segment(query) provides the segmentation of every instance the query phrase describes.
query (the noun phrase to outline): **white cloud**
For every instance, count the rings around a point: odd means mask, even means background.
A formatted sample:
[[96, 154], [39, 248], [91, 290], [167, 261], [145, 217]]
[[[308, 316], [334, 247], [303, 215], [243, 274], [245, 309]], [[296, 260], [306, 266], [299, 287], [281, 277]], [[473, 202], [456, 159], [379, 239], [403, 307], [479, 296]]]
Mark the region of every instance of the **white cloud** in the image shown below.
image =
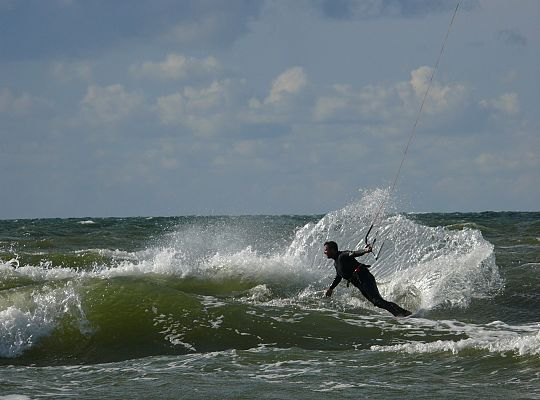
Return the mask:
[[181, 2], [176, 8], [181, 8], [181, 14], [173, 20], [175, 25], [171, 27], [167, 27], [162, 39], [179, 45], [183, 48], [204, 46], [205, 49], [211, 46], [227, 47], [239, 37], [249, 31], [248, 24], [257, 18], [264, 3], [259, 1], [228, 1], [222, 2], [197, 0], [190, 2]]
[[199, 59], [192, 57], [187, 57], [183, 55], [171, 53], [167, 55], [165, 60], [161, 62], [154, 62], [148, 61], [138, 65], [131, 66], [130, 70], [133, 75], [139, 78], [152, 78], [166, 80], [181, 80], [196, 77], [210, 75], [214, 75], [221, 70], [221, 66], [218, 60], [214, 56], [209, 56], [203, 59]]
[[[431, 67], [421, 67], [411, 72], [411, 79], [407, 82], [403, 81], [390, 85], [368, 85], [356, 91], [349, 85], [333, 85], [331, 93], [318, 97], [313, 112], [313, 116], [316, 121], [332, 121], [376, 120], [383, 121], [411, 115], [417, 112], [421, 101], [428, 87], [432, 71]], [[461, 105], [467, 94], [467, 89], [462, 84], [449, 85], [445, 86], [434, 80], [431, 84], [430, 91], [424, 107], [424, 113], [438, 113], [447, 112]]]
[[433, 78], [430, 88], [429, 85], [433, 71], [432, 67], [423, 66], [413, 71], [412, 70], [410, 83], [418, 99], [423, 99], [429, 86], [429, 94], [426, 99], [425, 108], [426, 112], [438, 113], [452, 107], [461, 102], [462, 99], [466, 93], [466, 89], [463, 85], [459, 84], [452, 86], [444, 86]]
[[182, 91], [159, 97], [156, 102], [155, 109], [162, 124], [169, 125], [183, 125], [198, 134], [207, 135], [212, 135], [234, 127], [239, 128], [243, 124], [272, 124], [298, 121], [300, 115], [306, 115], [306, 111], [299, 111], [300, 107], [304, 107], [302, 99], [296, 97], [308, 83], [307, 77], [302, 68], [294, 67], [280, 74], [273, 82], [270, 92], [263, 101], [253, 98], [247, 99], [241, 91], [245, 85], [245, 81], [232, 79], [216, 80], [209, 85], [201, 88], [187, 86]]
[[47, 101], [42, 98], [27, 93], [23, 93], [17, 96], [12, 93], [10, 89], [6, 88], [0, 89], [0, 113], [20, 115], [26, 115], [34, 109], [50, 105]]
[[366, 86], [359, 91], [354, 90], [351, 86], [335, 84], [332, 88], [332, 93], [318, 98], [313, 111], [313, 116], [316, 121], [341, 121], [343, 122], [361, 119], [387, 119], [393, 114], [392, 110], [397, 104], [398, 97], [396, 88], [387, 88], [383, 86], [370, 85]]
[[[315, 7], [320, 8], [320, 10], [325, 17], [335, 19], [355, 19], [366, 20], [375, 19], [383, 17], [397, 17], [412, 18], [451, 11], [456, 7], [454, 3], [443, 0], [417, 1], [396, 1], [374, 0], [354, 1], [356, 0], [343, 0], [339, 1], [331, 0], [322, 0], [314, 3]], [[467, 2], [461, 6], [466, 10], [473, 9], [479, 5], [473, 2]]]
[[294, 94], [299, 92], [307, 85], [308, 81], [305, 71], [300, 67], [293, 67], [280, 74], [273, 82], [269, 96], [263, 101], [267, 104], [278, 103], [282, 100], [285, 93]]
[[481, 100], [479, 105], [483, 108], [490, 110], [510, 116], [514, 116], [518, 114], [520, 110], [519, 104], [518, 93], [505, 93], [494, 99]]
[[[236, 82], [228, 79], [223, 81], [214, 81], [210, 86], [199, 89], [191, 87], [186, 87], [182, 93], [176, 93], [158, 98], [156, 109], [162, 124], [180, 124], [188, 127], [197, 133], [204, 134], [214, 134], [235, 118], [232, 99], [234, 95]], [[240, 80], [239, 85], [244, 83]]]
[[143, 98], [141, 94], [127, 92], [121, 84], [115, 84], [105, 87], [101, 87], [92, 85], [88, 87], [87, 93], [82, 102], [83, 111], [92, 119], [104, 123], [110, 123], [119, 121], [127, 117], [135, 110], [141, 106], [143, 102]]
[[244, 122], [252, 124], [260, 124], [287, 123], [305, 118], [306, 113], [305, 106], [311, 102], [300, 95], [309, 83], [307, 75], [302, 67], [292, 67], [283, 72], [274, 79], [269, 93], [262, 102], [256, 98], [249, 99], [247, 103], [247, 107], [240, 111], [240, 119]]
[[319, 121], [323, 121], [331, 119], [342, 112], [348, 112], [344, 110], [351, 110], [352, 103], [350, 93], [349, 95], [350, 88], [342, 85], [334, 85], [334, 89], [337, 95], [323, 96], [318, 99], [313, 112], [315, 119]]

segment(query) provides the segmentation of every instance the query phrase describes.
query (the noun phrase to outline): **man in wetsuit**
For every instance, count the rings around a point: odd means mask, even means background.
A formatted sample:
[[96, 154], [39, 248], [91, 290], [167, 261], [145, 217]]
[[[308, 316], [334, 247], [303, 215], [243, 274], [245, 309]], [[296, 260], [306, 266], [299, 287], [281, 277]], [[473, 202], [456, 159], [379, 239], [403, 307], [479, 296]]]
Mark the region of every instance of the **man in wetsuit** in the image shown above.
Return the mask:
[[380, 308], [387, 310], [395, 316], [402, 317], [411, 315], [411, 312], [400, 307], [395, 303], [384, 300], [381, 296], [378, 290], [375, 279], [368, 269], [371, 266], [360, 263], [355, 258], [364, 255], [372, 251], [372, 247], [368, 244], [364, 250], [356, 251], [339, 251], [337, 243], [332, 241], [324, 242], [324, 253], [329, 259], [333, 259], [336, 272], [336, 276], [332, 284], [326, 293], [327, 298], [331, 296], [334, 288], [340, 283], [343, 278], [358, 288], [361, 292], [371, 303]]

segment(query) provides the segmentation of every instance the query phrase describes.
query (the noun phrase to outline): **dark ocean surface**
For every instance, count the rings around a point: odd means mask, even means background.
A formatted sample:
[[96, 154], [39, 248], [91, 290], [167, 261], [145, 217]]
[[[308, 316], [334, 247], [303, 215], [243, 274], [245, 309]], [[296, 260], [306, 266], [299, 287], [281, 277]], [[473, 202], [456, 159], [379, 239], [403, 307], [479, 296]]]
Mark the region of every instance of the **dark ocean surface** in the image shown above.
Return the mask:
[[358, 260], [371, 265], [382, 296], [414, 311], [414, 318], [396, 318], [366, 301], [357, 289], [342, 282], [329, 299], [322, 296], [336, 274], [332, 263], [323, 256], [322, 242], [335, 239], [342, 249], [361, 248], [373, 214], [373, 199], [365, 198], [324, 216], [278, 216], [43, 219], [0, 221], [0, 398], [100, 398], [311, 399], [356, 398], [389, 399], [475, 398], [540, 399], [540, 212], [502, 212], [387, 215], [375, 228], [378, 246], [385, 242], [378, 262], [370, 254]]

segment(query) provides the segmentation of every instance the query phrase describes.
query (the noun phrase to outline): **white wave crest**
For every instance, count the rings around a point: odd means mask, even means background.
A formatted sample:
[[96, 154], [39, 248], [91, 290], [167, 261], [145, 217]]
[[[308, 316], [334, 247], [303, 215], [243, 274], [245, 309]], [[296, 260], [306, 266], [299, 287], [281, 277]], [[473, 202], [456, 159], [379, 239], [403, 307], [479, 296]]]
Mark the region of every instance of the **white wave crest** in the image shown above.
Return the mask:
[[512, 330], [502, 331], [491, 331], [481, 330], [473, 333], [473, 337], [454, 341], [450, 340], [439, 340], [432, 342], [413, 342], [389, 346], [372, 346], [370, 350], [388, 352], [400, 352], [412, 354], [447, 352], [457, 354], [464, 351], [473, 350], [480, 350], [500, 354], [511, 353], [521, 356], [540, 355], [540, 331], [536, 325], [536, 332], [517, 332]]
[[[34, 291], [23, 293], [18, 293], [16, 298], [11, 297], [5, 301], [11, 305], [0, 311], [0, 357], [14, 358], [18, 356], [38, 343], [40, 339], [51, 334], [57, 326], [58, 322], [63, 315], [68, 312], [72, 313], [74, 309], [79, 316], [80, 327], [82, 332], [86, 331], [85, 323], [86, 319], [82, 310], [80, 299], [72, 283], [69, 283], [65, 286], [60, 288], [44, 290], [40, 292]], [[0, 309], [4, 302], [0, 298]]]
[[[493, 251], [494, 246], [483, 238], [480, 231], [468, 228], [461, 230], [452, 230], [442, 227], [430, 227], [424, 226], [401, 215], [387, 215], [377, 219], [377, 224], [370, 235], [371, 240], [377, 239], [375, 251], [383, 249], [377, 262], [372, 255], [363, 256], [359, 261], [372, 265], [371, 271], [376, 278], [383, 297], [399, 302], [412, 309], [430, 309], [443, 305], [466, 307], [473, 298], [482, 298], [496, 293], [502, 286], [502, 280], [496, 265]], [[363, 239], [369, 229], [376, 206], [386, 194], [381, 189], [365, 194], [360, 200], [341, 209], [328, 214], [317, 223], [308, 224], [298, 231], [286, 254], [300, 259], [316, 268], [328, 268], [329, 262], [322, 253], [322, 244], [329, 240], [336, 241], [341, 249], [358, 249], [364, 247]]]
[[[388, 190], [377, 189], [363, 194], [361, 198], [339, 210], [331, 212], [315, 223], [311, 222], [299, 228], [288, 242], [282, 241], [275, 245], [276, 237], [285, 238], [291, 233], [281, 231], [269, 224], [267, 229], [263, 217], [252, 221], [230, 218], [202, 219], [179, 226], [177, 230], [167, 233], [156, 246], [134, 252], [93, 249], [101, 254], [114, 260], [113, 265], [97, 266], [91, 271], [80, 271], [68, 268], [44, 268], [29, 266], [14, 268], [10, 261], [0, 267], [3, 276], [21, 276], [40, 281], [90, 277], [105, 278], [119, 276], [153, 274], [186, 277], [249, 279], [256, 283], [309, 288], [318, 291], [328, 287], [335, 273], [332, 262], [323, 255], [323, 243], [328, 240], [335, 240], [342, 249], [357, 249], [363, 247], [363, 239], [382, 201], [387, 199]], [[485, 240], [478, 229], [451, 230], [443, 227], [428, 227], [401, 215], [382, 215], [377, 220], [370, 239], [377, 238], [376, 251], [385, 242], [378, 262], [370, 255], [360, 258], [361, 263], [372, 264], [371, 272], [376, 277], [382, 296], [412, 310], [423, 309], [429, 310], [442, 305], [454, 307], [467, 307], [473, 299], [491, 296], [503, 286], [495, 260], [492, 244]], [[271, 239], [266, 229], [280, 232]], [[351, 295], [343, 300], [349, 305]]]

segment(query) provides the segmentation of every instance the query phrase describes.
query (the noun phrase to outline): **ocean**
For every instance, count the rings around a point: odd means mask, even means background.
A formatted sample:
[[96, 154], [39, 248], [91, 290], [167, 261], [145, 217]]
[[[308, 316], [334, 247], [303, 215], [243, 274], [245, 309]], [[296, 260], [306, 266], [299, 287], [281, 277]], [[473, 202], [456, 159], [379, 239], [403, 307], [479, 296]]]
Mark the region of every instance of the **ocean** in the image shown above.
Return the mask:
[[342, 282], [329, 299], [323, 296], [336, 274], [332, 262], [323, 256], [323, 242], [334, 239], [342, 249], [360, 249], [374, 214], [376, 196], [366, 196], [326, 215], [148, 217], [0, 220], [0, 399], [77, 398], [158, 399], [424, 399], [445, 398], [540, 399], [540, 212], [429, 213], [423, 214], [387, 213], [373, 229], [377, 252], [383, 246], [378, 260], [369, 254], [358, 259], [370, 265], [383, 297], [415, 312], [411, 318], [396, 318], [366, 301], [357, 289]]

